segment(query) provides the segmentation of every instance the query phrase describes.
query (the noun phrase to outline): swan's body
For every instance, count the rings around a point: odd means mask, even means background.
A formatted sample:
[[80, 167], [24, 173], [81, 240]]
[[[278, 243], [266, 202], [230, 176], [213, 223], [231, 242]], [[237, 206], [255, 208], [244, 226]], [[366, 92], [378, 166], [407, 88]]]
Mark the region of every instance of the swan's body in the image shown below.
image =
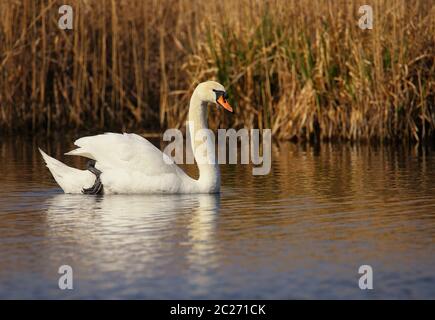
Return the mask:
[[[70, 155], [77, 155], [96, 160], [96, 168], [102, 172], [101, 179], [104, 189], [104, 193], [185, 193], [206, 192], [197, 187], [198, 183], [187, 175], [175, 164], [166, 163], [162, 157], [168, 157], [151, 143], [139, 135], [133, 134], [125, 134], [107, 133], [94, 136], [86, 137], [76, 140], [74, 144], [80, 147], [66, 154]], [[56, 181], [66, 193], [82, 193], [83, 189], [91, 187], [95, 180], [95, 175], [89, 171], [72, 168], [50, 157], [41, 151], [46, 162]]]
[[[216, 193], [220, 191], [220, 175], [219, 166], [212, 161], [198, 165], [200, 176], [198, 180], [191, 178], [166, 155], [141, 136], [134, 134], [125, 134], [108, 133], [99, 135], [80, 138], [73, 143], [79, 147], [66, 155], [76, 155], [85, 157], [96, 161], [95, 168], [101, 172], [100, 178], [105, 194], [116, 193], [128, 194], [149, 193]], [[207, 103], [212, 102], [222, 104], [226, 109], [233, 111], [222, 96], [225, 92], [223, 86], [215, 82], [209, 81], [200, 84], [195, 90], [190, 101], [189, 120], [191, 124], [189, 128], [191, 137], [194, 137], [197, 130], [207, 129]], [[95, 174], [88, 170], [81, 170], [70, 167], [40, 151], [46, 163], [56, 181], [66, 193], [82, 193], [84, 189], [92, 187], [96, 180]], [[196, 158], [195, 147], [196, 141], [192, 138], [192, 147]], [[207, 138], [207, 142], [213, 140]]]

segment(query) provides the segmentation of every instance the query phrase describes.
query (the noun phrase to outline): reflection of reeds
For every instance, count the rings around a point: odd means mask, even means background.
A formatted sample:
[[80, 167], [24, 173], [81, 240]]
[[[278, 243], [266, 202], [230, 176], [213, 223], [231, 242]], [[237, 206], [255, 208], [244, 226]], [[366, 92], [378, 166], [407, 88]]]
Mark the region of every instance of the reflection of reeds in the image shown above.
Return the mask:
[[226, 85], [237, 110], [234, 116], [213, 112], [213, 126], [225, 125], [270, 128], [278, 138], [341, 138], [345, 139], [396, 138], [420, 139], [432, 135], [435, 129], [434, 88], [435, 7], [428, 1], [382, 0], [372, 1], [374, 10], [374, 29], [364, 31], [357, 28], [359, 3], [321, 0], [316, 2], [291, 0], [237, 1], [223, 0], [218, 2], [153, 0], [109, 1], [68, 1], [74, 9], [74, 31], [62, 31], [57, 28], [59, 1], [8, 0], [0, 2], [0, 127], [21, 129], [96, 128], [138, 128], [181, 127], [186, 117], [188, 100], [195, 85], [201, 81], [214, 78]]

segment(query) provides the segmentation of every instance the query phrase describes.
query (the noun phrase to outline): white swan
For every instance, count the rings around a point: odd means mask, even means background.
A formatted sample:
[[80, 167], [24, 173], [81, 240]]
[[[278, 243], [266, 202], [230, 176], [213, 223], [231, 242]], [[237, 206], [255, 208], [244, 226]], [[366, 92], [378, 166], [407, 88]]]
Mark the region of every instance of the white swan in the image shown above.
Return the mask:
[[[198, 180], [191, 178], [173, 162], [168, 161], [168, 157], [147, 140], [136, 134], [123, 134], [108, 133], [99, 135], [80, 138], [73, 143], [80, 148], [69, 152], [65, 155], [77, 155], [92, 159], [86, 171], [70, 167], [51, 157], [39, 149], [52, 175], [65, 193], [76, 193], [95, 194], [99, 193], [110, 194], [116, 193], [127, 194], [152, 193], [217, 193], [220, 189], [220, 173], [218, 164], [211, 161], [198, 164], [200, 176]], [[190, 100], [189, 115], [189, 126], [190, 136], [195, 138], [195, 131], [208, 128], [207, 117], [207, 103], [216, 103], [231, 112], [233, 111], [227, 100], [227, 95], [223, 85], [213, 81], [208, 81], [199, 84], [194, 91]], [[192, 148], [198, 161], [195, 149], [197, 142], [192, 137]], [[213, 141], [208, 137], [206, 141]], [[204, 134], [209, 134], [207, 130]]]

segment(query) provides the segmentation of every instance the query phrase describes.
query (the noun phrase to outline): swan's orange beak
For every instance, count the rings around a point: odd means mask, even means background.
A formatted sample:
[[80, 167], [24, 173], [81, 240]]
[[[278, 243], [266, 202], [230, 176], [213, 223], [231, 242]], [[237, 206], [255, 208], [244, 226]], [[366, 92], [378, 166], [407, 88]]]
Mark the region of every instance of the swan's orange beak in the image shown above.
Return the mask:
[[226, 99], [222, 96], [221, 96], [217, 99], [217, 103], [224, 108], [230, 112], [233, 112], [233, 109], [232, 108]]

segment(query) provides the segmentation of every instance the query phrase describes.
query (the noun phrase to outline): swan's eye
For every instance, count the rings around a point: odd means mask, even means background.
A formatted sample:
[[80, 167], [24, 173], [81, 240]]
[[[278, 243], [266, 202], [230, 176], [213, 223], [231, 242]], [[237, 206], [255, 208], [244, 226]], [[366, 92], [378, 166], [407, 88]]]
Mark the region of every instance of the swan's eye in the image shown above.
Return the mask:
[[223, 97], [226, 101], [228, 98], [228, 96], [226, 92], [225, 91], [213, 89], [213, 90], [215, 93], [216, 97], [216, 101], [221, 97]]

